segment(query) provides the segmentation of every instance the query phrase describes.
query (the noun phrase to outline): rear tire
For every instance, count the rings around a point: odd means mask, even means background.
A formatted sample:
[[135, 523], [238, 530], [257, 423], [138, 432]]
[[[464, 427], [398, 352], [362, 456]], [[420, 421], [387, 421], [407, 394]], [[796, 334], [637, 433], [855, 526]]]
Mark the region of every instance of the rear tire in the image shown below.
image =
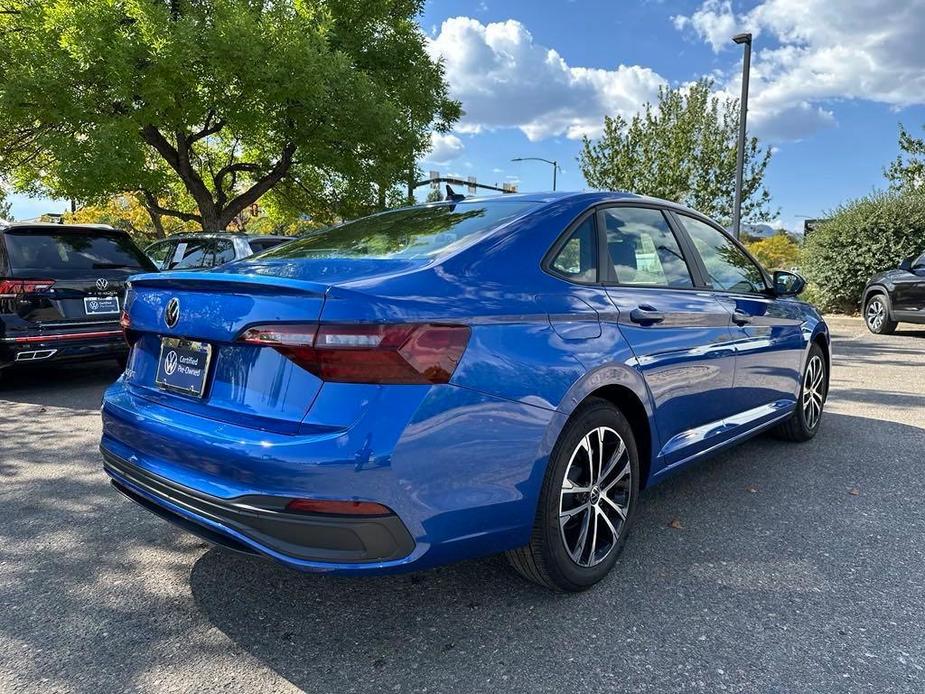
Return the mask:
[[828, 391], [828, 368], [824, 354], [819, 345], [814, 343], [810, 350], [802, 380], [802, 384], [796, 408], [791, 416], [773, 431], [781, 439], [797, 442], [804, 442], [814, 438], [819, 428]]
[[639, 484], [639, 459], [632, 429], [623, 414], [606, 400], [591, 398], [579, 407], [566, 424], [551, 454], [541, 492], [531, 539], [527, 546], [506, 552], [509, 563], [525, 578], [553, 590], [575, 592], [588, 589], [606, 576], [616, 562], [624, 546], [635, 513]]
[[875, 334], [887, 335], [894, 333], [897, 326], [897, 322], [890, 319], [889, 306], [889, 302], [885, 294], [878, 291], [874, 293], [869, 297], [864, 309], [864, 315], [865, 323], [870, 331]]

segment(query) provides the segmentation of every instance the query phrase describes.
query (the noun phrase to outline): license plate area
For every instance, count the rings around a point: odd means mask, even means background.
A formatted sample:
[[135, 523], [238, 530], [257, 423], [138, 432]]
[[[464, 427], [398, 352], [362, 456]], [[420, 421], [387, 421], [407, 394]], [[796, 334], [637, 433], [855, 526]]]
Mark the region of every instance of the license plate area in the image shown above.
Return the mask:
[[118, 296], [107, 296], [105, 297], [85, 297], [83, 300], [85, 315], [99, 315], [120, 314], [119, 300]]
[[162, 337], [160, 353], [155, 381], [157, 386], [163, 389], [199, 398], [203, 397], [212, 353], [212, 346], [207, 343], [179, 338]]

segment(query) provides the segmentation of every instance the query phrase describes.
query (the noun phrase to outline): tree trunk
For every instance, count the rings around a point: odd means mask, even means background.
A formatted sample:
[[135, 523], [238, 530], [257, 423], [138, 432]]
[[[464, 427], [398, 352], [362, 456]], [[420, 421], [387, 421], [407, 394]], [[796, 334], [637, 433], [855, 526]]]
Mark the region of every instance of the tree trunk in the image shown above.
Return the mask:
[[156, 238], [165, 238], [166, 234], [162, 220], [161, 215], [151, 210], [146, 208], [156, 233]]
[[156, 150], [181, 180], [199, 209], [199, 216], [163, 208], [155, 204], [154, 209], [161, 214], [168, 214], [189, 221], [198, 221], [205, 232], [224, 231], [237, 215], [260, 198], [288, 174], [293, 162], [296, 146], [289, 142], [283, 147], [280, 157], [267, 173], [254, 182], [252, 186], [226, 203], [226, 194], [222, 186], [222, 177], [237, 171], [255, 171], [257, 166], [247, 163], [240, 163], [226, 167], [216, 175], [215, 192], [209, 189], [191, 162], [192, 147], [195, 142], [221, 130], [225, 123], [219, 119], [213, 122], [211, 113], [204, 128], [191, 136], [181, 131], [174, 132], [175, 146], [153, 125], [144, 126], [140, 132], [142, 139]]

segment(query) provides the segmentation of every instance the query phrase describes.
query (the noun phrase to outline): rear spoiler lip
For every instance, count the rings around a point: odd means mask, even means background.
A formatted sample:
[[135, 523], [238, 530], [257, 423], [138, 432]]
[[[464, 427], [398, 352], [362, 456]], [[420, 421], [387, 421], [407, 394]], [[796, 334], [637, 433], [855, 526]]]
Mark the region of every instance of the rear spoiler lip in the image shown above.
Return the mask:
[[258, 291], [262, 293], [289, 293], [324, 296], [332, 285], [324, 283], [267, 275], [214, 272], [178, 271], [158, 273], [148, 273], [131, 277], [129, 281], [133, 287], [148, 287], [164, 289], [192, 290], [201, 289], [238, 289], [242, 291]]

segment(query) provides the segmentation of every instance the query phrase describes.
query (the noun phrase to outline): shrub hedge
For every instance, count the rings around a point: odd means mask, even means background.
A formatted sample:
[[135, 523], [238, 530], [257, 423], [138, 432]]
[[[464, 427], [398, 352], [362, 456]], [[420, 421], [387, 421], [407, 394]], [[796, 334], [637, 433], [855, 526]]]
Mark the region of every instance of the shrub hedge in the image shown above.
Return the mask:
[[925, 195], [876, 192], [854, 201], [843, 204], [833, 212], [830, 219], [815, 229], [804, 241], [802, 268], [817, 290], [816, 298], [820, 309], [852, 312], [858, 308], [863, 288], [870, 277], [877, 272], [896, 267], [903, 258], [921, 253], [925, 248]]

